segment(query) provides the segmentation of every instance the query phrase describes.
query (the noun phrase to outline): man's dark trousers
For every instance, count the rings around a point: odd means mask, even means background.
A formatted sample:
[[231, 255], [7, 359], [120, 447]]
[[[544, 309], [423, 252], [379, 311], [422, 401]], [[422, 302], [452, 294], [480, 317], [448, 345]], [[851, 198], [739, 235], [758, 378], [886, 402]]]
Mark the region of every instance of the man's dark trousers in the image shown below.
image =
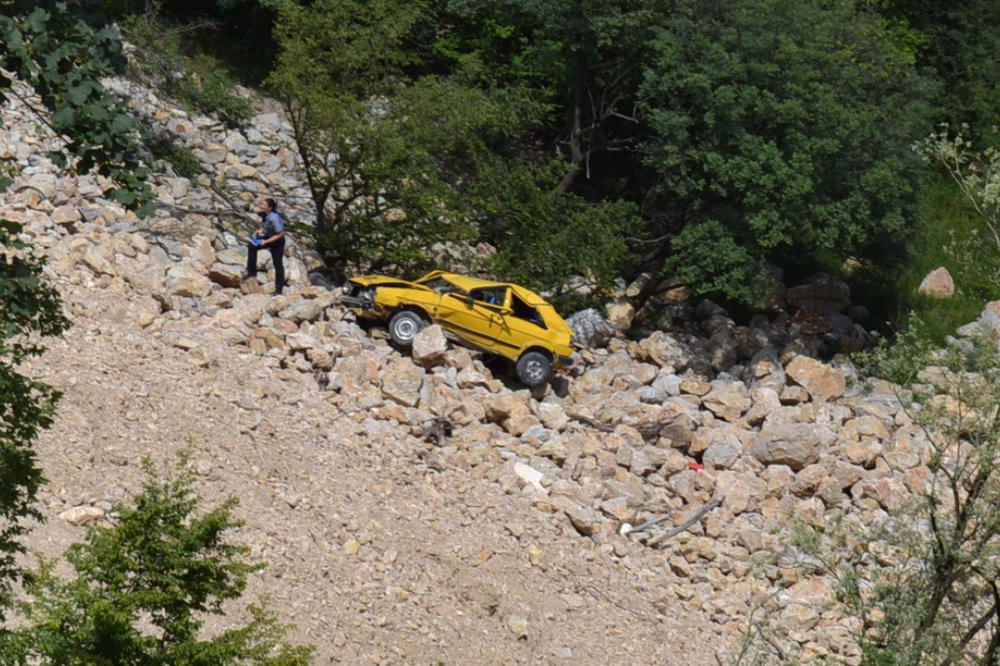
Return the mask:
[[[283, 262], [283, 252], [286, 240], [282, 238], [277, 241], [263, 247], [270, 251], [275, 272], [275, 294], [281, 294], [285, 284], [285, 280]], [[247, 245], [247, 260], [246, 273], [254, 276], [257, 272], [257, 253], [259, 248], [250, 241]]]

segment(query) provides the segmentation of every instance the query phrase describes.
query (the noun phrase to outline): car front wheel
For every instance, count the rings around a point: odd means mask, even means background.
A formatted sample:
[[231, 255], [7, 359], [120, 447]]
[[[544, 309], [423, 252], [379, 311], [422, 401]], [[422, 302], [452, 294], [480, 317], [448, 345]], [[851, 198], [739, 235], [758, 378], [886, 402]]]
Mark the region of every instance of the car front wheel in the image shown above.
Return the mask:
[[515, 367], [515, 372], [519, 380], [527, 386], [532, 387], [539, 385], [545, 382], [549, 379], [551, 372], [551, 360], [544, 354], [537, 351], [529, 351], [522, 355], [518, 360]]
[[401, 346], [411, 346], [414, 338], [419, 331], [425, 326], [425, 321], [418, 313], [408, 310], [403, 310], [393, 315], [389, 322], [389, 332], [392, 339], [395, 343]]

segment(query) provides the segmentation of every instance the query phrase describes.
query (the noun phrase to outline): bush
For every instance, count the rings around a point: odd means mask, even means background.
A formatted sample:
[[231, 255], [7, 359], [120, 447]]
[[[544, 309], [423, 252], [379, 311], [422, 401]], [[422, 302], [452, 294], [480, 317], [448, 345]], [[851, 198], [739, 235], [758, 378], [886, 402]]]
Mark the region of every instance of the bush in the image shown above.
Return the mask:
[[930, 350], [924, 341], [912, 335], [900, 339], [889, 355], [880, 359], [902, 379], [920, 369], [930, 369], [919, 377], [926, 383], [912, 385], [913, 398], [902, 397], [907, 413], [923, 431], [922, 445], [927, 447], [923, 458], [930, 476], [916, 487], [911, 500], [874, 521], [849, 512], [841, 525], [797, 539], [795, 546], [812, 556], [812, 565], [819, 565], [840, 581], [841, 610], [856, 619], [865, 664], [895, 664], [998, 663], [1000, 656], [1000, 539], [1000, 429], [1000, 371], [995, 343], [991, 339], [957, 341], [944, 350]]
[[198, 159], [191, 150], [179, 144], [170, 136], [164, 133], [147, 135], [144, 144], [150, 151], [154, 159], [168, 163], [180, 176], [191, 179], [202, 173], [202, 168]]
[[233, 93], [237, 84], [234, 74], [218, 59], [197, 51], [185, 41], [186, 26], [173, 26], [164, 19], [149, 13], [130, 17], [125, 23], [125, 31], [128, 39], [136, 48], [132, 65], [134, 73], [145, 79], [192, 110], [217, 116], [230, 127], [238, 127], [246, 124], [254, 113], [249, 101]]
[[308, 664], [312, 648], [291, 646], [282, 640], [286, 631], [263, 606], [249, 606], [250, 623], [210, 638], [203, 636], [204, 615], [223, 615], [223, 603], [241, 597], [249, 574], [262, 568], [245, 562], [247, 548], [230, 544], [225, 535], [242, 524], [232, 517], [233, 499], [203, 514], [200, 499], [193, 489], [194, 476], [182, 454], [173, 474], [165, 474], [146, 459], [143, 464], [147, 476], [142, 490], [128, 506], [117, 506], [113, 527], [90, 527], [84, 542], [72, 545], [65, 554], [77, 577], [65, 581], [54, 574], [54, 562], [44, 563], [25, 588], [30, 600], [21, 605], [28, 624], [0, 652], [6, 663], [78, 665], [117, 664], [179, 666], [243, 664], [291, 666]]

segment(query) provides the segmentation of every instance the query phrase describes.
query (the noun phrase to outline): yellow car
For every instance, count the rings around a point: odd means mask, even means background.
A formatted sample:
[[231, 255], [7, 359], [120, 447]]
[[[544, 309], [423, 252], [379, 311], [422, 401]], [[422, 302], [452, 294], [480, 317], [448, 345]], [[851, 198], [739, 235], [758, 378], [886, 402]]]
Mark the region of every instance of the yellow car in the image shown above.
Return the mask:
[[572, 366], [571, 329], [550, 304], [533, 292], [516, 284], [489, 281], [437, 269], [413, 282], [377, 275], [350, 278], [340, 299], [360, 317], [388, 322], [389, 334], [398, 345], [409, 346], [418, 332], [430, 322], [436, 323], [457, 339], [473, 347], [513, 360], [518, 380], [529, 386], [541, 385], [550, 378], [553, 369]]

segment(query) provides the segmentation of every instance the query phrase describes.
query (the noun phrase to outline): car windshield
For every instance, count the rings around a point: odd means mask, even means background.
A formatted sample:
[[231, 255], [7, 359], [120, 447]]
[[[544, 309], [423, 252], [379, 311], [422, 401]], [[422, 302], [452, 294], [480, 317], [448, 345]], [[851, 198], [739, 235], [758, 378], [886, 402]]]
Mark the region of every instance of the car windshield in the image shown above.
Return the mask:
[[421, 282], [421, 284], [430, 288], [434, 291], [440, 294], [455, 293], [466, 293], [462, 289], [445, 279], [444, 277], [439, 276], [427, 281]]

